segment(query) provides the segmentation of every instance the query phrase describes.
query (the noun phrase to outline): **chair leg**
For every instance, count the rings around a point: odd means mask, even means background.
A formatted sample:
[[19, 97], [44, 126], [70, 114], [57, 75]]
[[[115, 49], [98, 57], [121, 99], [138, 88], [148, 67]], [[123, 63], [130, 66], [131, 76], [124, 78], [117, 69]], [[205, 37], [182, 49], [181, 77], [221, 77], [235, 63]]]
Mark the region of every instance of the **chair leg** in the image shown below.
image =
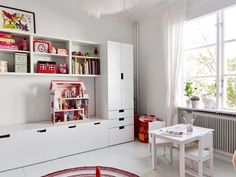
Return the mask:
[[164, 145], [164, 156], [166, 159], [166, 147]]
[[152, 154], [151, 149], [151, 143], [148, 143], [148, 151], [150, 158], [151, 156], [151, 152]]
[[170, 164], [174, 163], [173, 162], [173, 149], [174, 148], [170, 147]]
[[202, 161], [198, 161], [198, 177], [203, 177], [203, 162]]
[[213, 156], [210, 160], [210, 176], [213, 177]]

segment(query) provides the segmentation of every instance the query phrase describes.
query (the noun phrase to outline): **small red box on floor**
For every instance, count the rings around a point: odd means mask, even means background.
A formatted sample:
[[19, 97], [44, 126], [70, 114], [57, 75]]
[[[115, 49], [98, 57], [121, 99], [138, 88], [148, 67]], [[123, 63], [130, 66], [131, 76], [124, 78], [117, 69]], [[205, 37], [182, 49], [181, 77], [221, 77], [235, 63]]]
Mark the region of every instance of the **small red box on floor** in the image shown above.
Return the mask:
[[37, 65], [37, 69], [38, 73], [56, 73], [56, 62], [42, 61], [38, 61]]

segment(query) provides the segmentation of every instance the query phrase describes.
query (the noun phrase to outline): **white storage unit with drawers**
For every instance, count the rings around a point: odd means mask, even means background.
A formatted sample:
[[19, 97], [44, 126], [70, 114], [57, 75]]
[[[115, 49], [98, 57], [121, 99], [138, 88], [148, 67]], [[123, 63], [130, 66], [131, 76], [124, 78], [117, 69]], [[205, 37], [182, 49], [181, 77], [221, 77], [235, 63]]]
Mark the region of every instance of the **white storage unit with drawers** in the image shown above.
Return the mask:
[[109, 145], [113, 145], [130, 141], [134, 141], [134, 108], [133, 85], [133, 47], [131, 44], [127, 44], [116, 42], [108, 41], [106, 45], [106, 51], [104, 51], [105, 56], [103, 58], [101, 66], [102, 66], [101, 72], [103, 72], [102, 77], [96, 79], [96, 85], [96, 107], [97, 115], [108, 119], [109, 123]]
[[5, 160], [0, 160], [0, 172], [11, 169], [25, 166], [62, 157], [101, 148], [108, 146], [108, 121], [106, 120], [91, 119], [89, 120], [71, 123], [66, 123], [62, 124], [54, 125], [49, 122], [45, 122], [37, 123], [14, 125], [4, 126], [0, 126], [0, 157]]

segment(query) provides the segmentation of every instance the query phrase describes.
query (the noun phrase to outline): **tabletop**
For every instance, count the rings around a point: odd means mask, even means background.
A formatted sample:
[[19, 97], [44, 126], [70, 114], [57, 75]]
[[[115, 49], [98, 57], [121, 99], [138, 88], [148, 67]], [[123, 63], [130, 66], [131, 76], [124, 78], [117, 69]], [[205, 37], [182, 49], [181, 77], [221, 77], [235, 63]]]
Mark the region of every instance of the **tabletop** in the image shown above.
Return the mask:
[[[169, 140], [173, 142], [180, 143], [185, 143], [193, 140], [206, 133], [210, 131], [214, 131], [213, 129], [205, 128], [201, 127], [193, 126], [193, 131], [191, 132], [187, 132], [186, 125], [187, 124], [176, 124], [176, 125], [159, 129], [157, 130], [149, 131], [150, 134], [155, 135], [158, 139], [158, 137], [160, 138]], [[174, 135], [171, 133], [176, 132], [177, 132], [177, 135]]]

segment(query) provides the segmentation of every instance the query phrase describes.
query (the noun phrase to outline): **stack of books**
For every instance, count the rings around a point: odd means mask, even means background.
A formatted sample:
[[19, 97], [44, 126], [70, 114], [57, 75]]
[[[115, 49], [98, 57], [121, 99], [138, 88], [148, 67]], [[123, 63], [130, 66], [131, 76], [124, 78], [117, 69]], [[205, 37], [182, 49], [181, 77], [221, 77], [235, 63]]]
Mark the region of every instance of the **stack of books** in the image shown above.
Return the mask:
[[95, 59], [80, 59], [72, 58], [72, 73], [74, 74], [78, 74], [82, 75], [80, 74], [89, 75], [99, 75], [100, 73], [100, 61]]
[[15, 44], [15, 40], [13, 39], [11, 34], [3, 33], [0, 32], [0, 49], [7, 49], [14, 50], [18, 50], [18, 46]]

